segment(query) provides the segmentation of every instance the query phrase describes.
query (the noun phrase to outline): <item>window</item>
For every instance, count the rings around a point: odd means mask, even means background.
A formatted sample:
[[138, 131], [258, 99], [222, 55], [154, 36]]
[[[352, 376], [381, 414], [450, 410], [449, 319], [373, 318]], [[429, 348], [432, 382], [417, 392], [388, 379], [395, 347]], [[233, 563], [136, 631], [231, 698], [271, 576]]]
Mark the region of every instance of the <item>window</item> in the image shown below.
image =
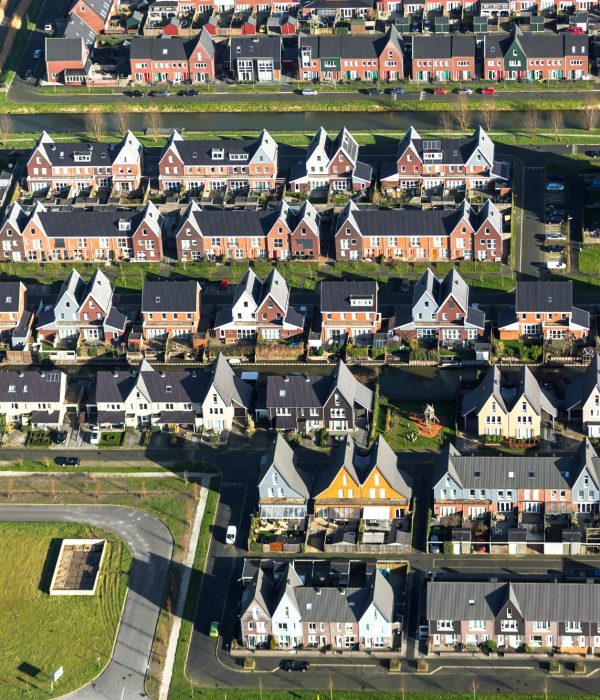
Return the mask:
[[440, 631], [453, 631], [454, 629], [454, 624], [453, 620], [438, 620], [437, 623], [437, 630]]

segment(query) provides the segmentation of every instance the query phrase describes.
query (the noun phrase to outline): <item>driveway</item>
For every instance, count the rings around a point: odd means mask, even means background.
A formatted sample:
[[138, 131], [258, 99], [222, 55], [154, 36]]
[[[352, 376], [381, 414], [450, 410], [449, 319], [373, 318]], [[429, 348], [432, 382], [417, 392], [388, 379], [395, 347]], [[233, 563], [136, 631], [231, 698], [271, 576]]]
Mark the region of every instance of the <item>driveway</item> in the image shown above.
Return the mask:
[[83, 688], [66, 696], [80, 700], [116, 700], [145, 696], [144, 683], [157, 621], [162, 602], [167, 573], [172, 553], [173, 543], [170, 531], [160, 520], [135, 508], [116, 506], [106, 506], [46, 505], [0, 505], [0, 521], [23, 522], [77, 522], [105, 528], [121, 538], [131, 549], [134, 562], [124, 609], [112, 659], [99, 677]]

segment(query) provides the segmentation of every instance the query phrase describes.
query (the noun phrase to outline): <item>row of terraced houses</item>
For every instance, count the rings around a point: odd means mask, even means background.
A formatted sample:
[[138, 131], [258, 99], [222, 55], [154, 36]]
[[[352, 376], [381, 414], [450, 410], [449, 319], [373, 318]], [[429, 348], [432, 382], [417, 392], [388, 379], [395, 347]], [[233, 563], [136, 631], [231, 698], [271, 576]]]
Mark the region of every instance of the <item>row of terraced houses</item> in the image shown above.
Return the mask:
[[[551, 34], [523, 33], [516, 25], [504, 39], [491, 34], [483, 34], [482, 51], [478, 51], [475, 36], [458, 34], [404, 37], [392, 26], [387, 32], [361, 35], [309, 36], [299, 35], [291, 64], [296, 67], [287, 71], [295, 79], [327, 81], [379, 80], [394, 81], [410, 78], [416, 81], [455, 81], [482, 78], [491, 80], [542, 79], [583, 79], [589, 76], [589, 36], [569, 33]], [[216, 45], [206, 27], [196, 37], [137, 37], [132, 39], [129, 60], [131, 81], [136, 84], [161, 84], [208, 83], [217, 77]], [[283, 74], [282, 41], [281, 37], [257, 35], [234, 37], [227, 40], [222, 61], [225, 73], [239, 83], [280, 81]], [[48, 82], [74, 85], [90, 83], [95, 65], [90, 58], [91, 45], [83, 38], [46, 38], [46, 69]]]

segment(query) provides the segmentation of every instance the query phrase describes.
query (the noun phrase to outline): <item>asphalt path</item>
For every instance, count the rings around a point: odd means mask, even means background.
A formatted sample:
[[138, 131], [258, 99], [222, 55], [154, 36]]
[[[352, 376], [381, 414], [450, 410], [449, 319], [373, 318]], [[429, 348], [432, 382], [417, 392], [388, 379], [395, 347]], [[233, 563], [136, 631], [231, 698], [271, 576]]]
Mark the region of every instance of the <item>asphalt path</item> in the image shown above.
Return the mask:
[[79, 700], [118, 700], [145, 697], [144, 683], [156, 626], [161, 606], [173, 545], [172, 537], [168, 528], [158, 519], [137, 509], [120, 506], [103, 506], [45, 505], [0, 505], [0, 520], [15, 522], [70, 522], [83, 523], [107, 529], [122, 539], [129, 547], [133, 556], [133, 569], [112, 659], [102, 673], [87, 686], [66, 696]]

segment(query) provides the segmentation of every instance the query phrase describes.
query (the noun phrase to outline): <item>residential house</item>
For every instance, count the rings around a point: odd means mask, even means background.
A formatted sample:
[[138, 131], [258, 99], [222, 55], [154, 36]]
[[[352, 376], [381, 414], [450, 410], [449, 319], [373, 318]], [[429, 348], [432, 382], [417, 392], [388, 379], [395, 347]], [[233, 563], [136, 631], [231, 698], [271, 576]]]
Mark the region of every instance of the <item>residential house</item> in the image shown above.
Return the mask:
[[413, 209], [361, 209], [351, 200], [337, 217], [335, 236], [335, 256], [337, 260], [358, 260], [382, 258], [394, 258], [428, 260], [471, 259], [500, 261], [502, 257], [502, 218], [496, 206], [489, 200], [477, 210], [466, 200], [458, 208], [421, 210]]
[[423, 139], [413, 127], [409, 128], [399, 145], [396, 162], [381, 165], [381, 186], [384, 191], [411, 190], [417, 193], [444, 193], [456, 191], [486, 190], [494, 177], [494, 144], [482, 127], [478, 125], [472, 137], [456, 138]]
[[583, 432], [590, 437], [600, 437], [600, 356], [596, 352], [584, 374], [565, 387], [565, 406], [570, 423], [573, 413], [581, 417]]
[[298, 80], [341, 81], [361, 80], [366, 81], [389, 80], [396, 81], [404, 78], [404, 56], [402, 39], [393, 24], [385, 34], [354, 35], [314, 35], [310, 36], [300, 35], [298, 42]]
[[372, 177], [372, 167], [359, 160], [359, 147], [356, 141], [345, 127], [341, 129], [335, 139], [331, 139], [325, 129], [321, 127], [311, 141], [307, 149], [306, 158], [292, 167], [289, 177], [290, 190], [294, 192], [302, 192], [308, 194], [325, 193], [330, 190], [343, 191], [362, 191], [370, 188]]
[[294, 375], [284, 376], [270, 374], [267, 378], [266, 410], [271, 428], [278, 430], [292, 431], [305, 434], [324, 428], [330, 433], [344, 433], [359, 430], [368, 430], [373, 404], [373, 391], [358, 381], [344, 363], [339, 360], [334, 372], [327, 376], [314, 376], [305, 377]]
[[476, 43], [474, 35], [451, 34], [453, 35], [417, 35], [413, 36], [412, 57], [412, 76], [414, 80], [443, 82], [450, 81], [464, 81], [473, 80], [476, 76]]
[[202, 209], [194, 199], [183, 213], [176, 238], [178, 260], [215, 259], [221, 257], [240, 259], [268, 258], [273, 260], [295, 258], [318, 258], [320, 253], [319, 240], [320, 217], [313, 205], [306, 200], [299, 209], [290, 207], [285, 201], [279, 202], [275, 209], [255, 211]]
[[331, 464], [318, 475], [314, 488], [314, 507], [315, 517], [336, 521], [341, 520], [358, 521], [363, 520], [389, 524], [397, 520], [405, 518], [409, 512], [412, 495], [411, 479], [399, 467], [397, 457], [381, 434], [367, 452], [360, 452], [354, 441], [347, 436], [343, 444], [339, 445], [332, 456]]
[[96, 377], [95, 395], [87, 407], [92, 421], [100, 428], [116, 429], [171, 426], [184, 428], [194, 431], [211, 431], [217, 433], [230, 430], [236, 417], [245, 421], [250, 405], [252, 388], [236, 376], [226, 359], [220, 354], [211, 368], [206, 370], [194, 368], [165, 372], [155, 370], [145, 359], [136, 371], [98, 371]]
[[285, 280], [274, 267], [263, 283], [249, 267], [236, 289], [232, 305], [217, 312], [213, 330], [215, 338], [227, 341], [260, 337], [265, 340], [283, 340], [304, 333], [305, 317], [290, 305], [290, 290]]
[[572, 280], [560, 281], [518, 281], [516, 288], [515, 307], [499, 314], [498, 325], [500, 340], [515, 340], [525, 337], [547, 340], [583, 340], [588, 336], [590, 329], [590, 319], [589, 312], [574, 306], [572, 301], [573, 297]]
[[4, 415], [7, 425], [25, 426], [29, 425], [38, 428], [59, 428], [63, 423], [67, 407], [67, 375], [63, 372], [57, 371], [19, 370], [0, 371], [0, 415]]
[[522, 514], [527, 513], [582, 513], [597, 512], [600, 501], [600, 460], [587, 437], [575, 453], [549, 456], [538, 455], [529, 457], [462, 455], [453, 445], [449, 445], [436, 460], [432, 479], [433, 487], [433, 517], [444, 517], [458, 514], [467, 519], [476, 519], [488, 513]]
[[585, 34], [578, 35], [570, 32], [552, 33], [522, 33], [517, 23], [513, 23], [510, 35], [502, 39], [492, 34], [486, 34], [484, 40], [483, 73], [484, 78], [490, 80], [519, 80], [581, 79], [589, 77], [589, 37]]
[[69, 15], [75, 15], [97, 34], [103, 32], [108, 24], [113, 8], [113, 0], [75, 0], [69, 12]]
[[181, 84], [185, 82], [206, 83], [215, 79], [215, 48], [211, 35], [204, 27], [199, 34], [193, 38], [185, 37], [134, 37], [131, 42], [130, 55], [130, 71], [133, 81], [138, 84], [159, 83]]
[[78, 192], [103, 188], [112, 188], [122, 191], [129, 191], [139, 189], [141, 182], [143, 157], [143, 149], [137, 138], [129, 131], [119, 143], [96, 142], [83, 144], [79, 142], [56, 142], [44, 131], [37, 140], [27, 164], [27, 185], [29, 190], [34, 192], [42, 190], [58, 191], [71, 190]]
[[378, 283], [373, 281], [335, 281], [321, 283], [320, 292], [321, 340], [327, 343], [346, 340], [352, 343], [371, 343], [373, 336], [381, 329], [381, 314], [378, 309]]
[[117, 344], [123, 341], [127, 322], [127, 315], [113, 305], [114, 289], [107, 277], [100, 269], [96, 269], [89, 281], [85, 282], [74, 268], [62, 285], [57, 298], [53, 304], [40, 303], [36, 324], [36, 329], [38, 340], [52, 343], [56, 345], [66, 342], [102, 342], [108, 345]]
[[27, 344], [34, 315], [27, 308], [27, 289], [24, 283], [20, 281], [1, 281], [0, 286], [0, 336], [3, 342], [7, 343], [12, 349], [21, 349], [21, 339], [25, 332], [25, 337], [23, 345]]
[[308, 18], [332, 18], [337, 21], [342, 20], [359, 19], [374, 19], [377, 13], [375, 9], [373, 0], [309, 0], [300, 8], [301, 16]]
[[519, 371], [515, 382], [512, 374], [502, 373], [498, 366], [494, 365], [488, 371], [479, 386], [465, 394], [462, 401], [461, 414], [466, 424], [468, 419], [476, 419], [476, 431], [479, 436], [501, 436], [508, 439], [524, 439], [539, 438], [542, 433], [542, 428], [550, 418], [553, 423], [558, 414], [557, 399], [546, 391], [539, 383], [527, 366], [523, 366]]
[[26, 214], [16, 201], [10, 208], [0, 227], [0, 239], [4, 260], [19, 261], [110, 260], [160, 261], [162, 257], [163, 218], [154, 204], [150, 201], [142, 208], [135, 208], [116, 210], [105, 209], [88, 211], [80, 208], [51, 210], [39, 202]]
[[283, 521], [288, 524], [294, 523], [303, 526], [307, 516], [307, 506], [311, 493], [312, 477], [299, 467], [296, 453], [279, 432], [269, 451], [262, 459], [258, 487], [259, 496], [258, 513], [261, 520], [272, 521]]
[[270, 82], [279, 81], [281, 77], [281, 37], [259, 35], [245, 37], [241, 36], [231, 37], [228, 41], [225, 51], [224, 68], [236, 82], [244, 83], [253, 82]]
[[85, 85], [90, 71], [90, 48], [81, 37], [68, 38], [64, 37], [46, 37], [44, 54], [46, 66], [46, 78], [49, 83], [58, 83], [68, 85]]
[[461, 645], [477, 646], [489, 640], [502, 648], [518, 649], [525, 645], [533, 650], [541, 648], [550, 650], [557, 649], [563, 653], [595, 653], [600, 645], [600, 588], [589, 583], [531, 582], [495, 581], [435, 581], [427, 583], [426, 598], [426, 615], [432, 647], [454, 647]]
[[215, 191], [223, 193], [228, 191], [271, 190], [275, 188], [278, 169], [278, 146], [267, 131], [263, 130], [257, 139], [199, 141], [195, 140], [184, 140], [180, 133], [174, 130], [163, 150], [159, 162], [159, 187], [160, 191], [179, 190], [183, 187], [188, 191]]
[[440, 282], [428, 267], [425, 272], [415, 284], [411, 309], [398, 308], [389, 323], [389, 331], [392, 336], [411, 338], [436, 340], [444, 346], [476, 341], [484, 335], [486, 319], [483, 310], [469, 304], [469, 287], [456, 269], [452, 268]]
[[154, 340], [165, 341], [190, 339], [198, 330], [200, 321], [201, 297], [200, 286], [197, 281], [145, 281], [142, 288], [142, 300], [141, 309], [143, 321], [142, 331], [144, 340]]
[[398, 625], [393, 622], [394, 594], [392, 586], [373, 562], [359, 563], [337, 560], [326, 566], [317, 567], [305, 561], [278, 563], [268, 567], [262, 561], [251, 567], [253, 575], [243, 588], [240, 617], [242, 646], [253, 648], [268, 644], [272, 638], [279, 649], [306, 648], [310, 649], [331, 647], [341, 650], [392, 648]]

